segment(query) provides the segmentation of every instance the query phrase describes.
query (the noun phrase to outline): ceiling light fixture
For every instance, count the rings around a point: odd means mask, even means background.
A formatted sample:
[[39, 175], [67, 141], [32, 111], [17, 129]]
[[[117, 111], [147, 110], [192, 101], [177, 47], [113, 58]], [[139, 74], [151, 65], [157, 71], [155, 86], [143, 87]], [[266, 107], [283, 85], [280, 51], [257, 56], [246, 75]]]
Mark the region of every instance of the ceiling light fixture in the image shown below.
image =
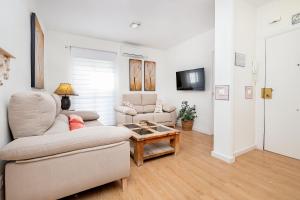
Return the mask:
[[133, 22], [129, 25], [131, 29], [132, 28], [135, 29], [141, 26], [141, 23], [139, 22]]

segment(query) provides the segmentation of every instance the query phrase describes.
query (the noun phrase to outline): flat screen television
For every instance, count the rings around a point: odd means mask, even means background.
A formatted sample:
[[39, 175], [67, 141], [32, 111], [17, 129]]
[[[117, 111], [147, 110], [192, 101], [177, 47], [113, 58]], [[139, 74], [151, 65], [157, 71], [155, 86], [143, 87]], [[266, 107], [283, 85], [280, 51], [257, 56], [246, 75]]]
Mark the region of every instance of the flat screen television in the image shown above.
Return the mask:
[[181, 71], [176, 72], [177, 88], [177, 90], [193, 90], [204, 91], [205, 89], [205, 75], [204, 68], [198, 68], [196, 69]]

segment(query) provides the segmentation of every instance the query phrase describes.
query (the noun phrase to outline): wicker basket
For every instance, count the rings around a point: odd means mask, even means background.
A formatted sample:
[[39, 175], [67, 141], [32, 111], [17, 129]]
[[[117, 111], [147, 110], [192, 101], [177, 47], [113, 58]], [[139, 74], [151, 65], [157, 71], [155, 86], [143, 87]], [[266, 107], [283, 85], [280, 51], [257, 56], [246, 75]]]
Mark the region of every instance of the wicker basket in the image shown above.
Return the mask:
[[182, 120], [181, 122], [182, 126], [182, 130], [187, 131], [192, 131], [194, 121], [192, 120]]

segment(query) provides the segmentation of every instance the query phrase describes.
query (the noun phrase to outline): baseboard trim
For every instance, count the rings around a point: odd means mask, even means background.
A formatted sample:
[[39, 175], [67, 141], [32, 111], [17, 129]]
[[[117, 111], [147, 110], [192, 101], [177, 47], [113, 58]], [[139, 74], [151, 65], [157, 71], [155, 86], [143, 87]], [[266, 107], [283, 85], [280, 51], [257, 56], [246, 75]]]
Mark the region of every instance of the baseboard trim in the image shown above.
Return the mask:
[[209, 133], [208, 133], [197, 128], [193, 128], [193, 132], [194, 131], [207, 135], [213, 135]]
[[[197, 128], [193, 127], [193, 131], [207, 135], [214, 135], [210, 133], [208, 133]], [[181, 128], [183, 127], [180, 126], [176, 126]]]
[[253, 150], [257, 148], [256, 145], [253, 145], [249, 146], [245, 148], [235, 151], [234, 154], [235, 156], [239, 156]]
[[221, 160], [227, 163], [231, 164], [235, 162], [235, 157], [233, 156], [229, 156], [213, 151], [211, 152], [211, 156]]

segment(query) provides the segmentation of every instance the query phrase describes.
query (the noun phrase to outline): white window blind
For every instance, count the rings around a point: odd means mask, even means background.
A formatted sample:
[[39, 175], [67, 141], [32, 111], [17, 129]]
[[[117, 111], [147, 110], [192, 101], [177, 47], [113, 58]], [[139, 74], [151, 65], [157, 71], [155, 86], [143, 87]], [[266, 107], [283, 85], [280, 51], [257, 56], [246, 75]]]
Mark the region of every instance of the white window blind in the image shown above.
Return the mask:
[[103, 124], [108, 125], [115, 125], [114, 103], [115, 104], [115, 65], [116, 54], [114, 53], [87, 49], [77, 48], [71, 47], [72, 63], [72, 83], [76, 92], [80, 95], [79, 96], [75, 96], [72, 101], [72, 104], [75, 110], [91, 110], [95, 111], [100, 115], [100, 119]]

